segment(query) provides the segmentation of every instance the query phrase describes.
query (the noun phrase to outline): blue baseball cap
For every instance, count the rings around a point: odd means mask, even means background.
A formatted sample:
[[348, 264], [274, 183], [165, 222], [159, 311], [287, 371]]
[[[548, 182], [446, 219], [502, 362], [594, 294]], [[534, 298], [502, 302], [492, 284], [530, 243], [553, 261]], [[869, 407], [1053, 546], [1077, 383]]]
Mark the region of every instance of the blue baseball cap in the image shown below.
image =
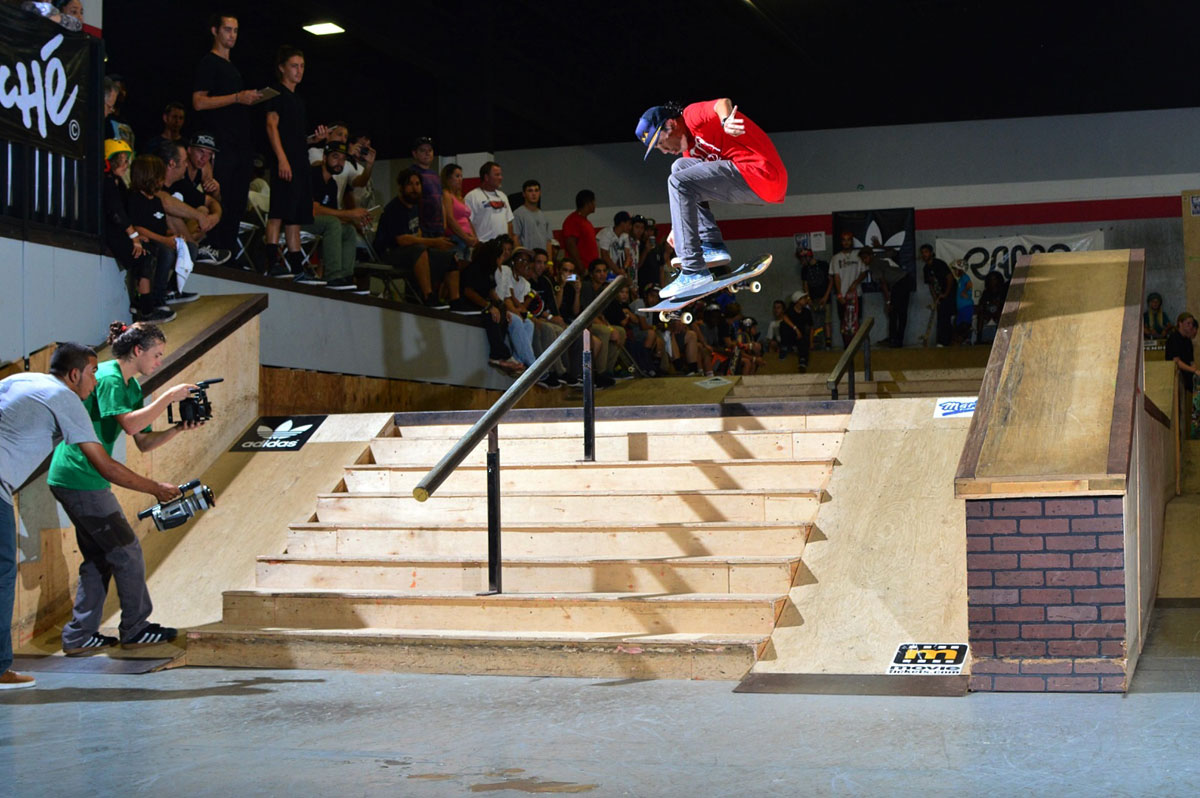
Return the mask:
[[636, 138], [646, 145], [644, 160], [648, 157], [650, 150], [654, 148], [663, 127], [668, 120], [678, 116], [678, 111], [668, 106], [655, 106], [648, 109], [640, 118], [635, 133]]

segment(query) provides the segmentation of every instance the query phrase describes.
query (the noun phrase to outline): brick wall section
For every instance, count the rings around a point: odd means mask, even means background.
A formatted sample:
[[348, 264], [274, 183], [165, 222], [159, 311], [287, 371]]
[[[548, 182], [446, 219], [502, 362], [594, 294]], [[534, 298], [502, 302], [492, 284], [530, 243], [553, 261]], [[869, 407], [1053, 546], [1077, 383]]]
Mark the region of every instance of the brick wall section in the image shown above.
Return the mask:
[[966, 501], [966, 514], [970, 644], [974, 658], [969, 688], [978, 691], [1072, 692], [1122, 692], [1125, 688], [1125, 583], [1122, 498], [1114, 497]]

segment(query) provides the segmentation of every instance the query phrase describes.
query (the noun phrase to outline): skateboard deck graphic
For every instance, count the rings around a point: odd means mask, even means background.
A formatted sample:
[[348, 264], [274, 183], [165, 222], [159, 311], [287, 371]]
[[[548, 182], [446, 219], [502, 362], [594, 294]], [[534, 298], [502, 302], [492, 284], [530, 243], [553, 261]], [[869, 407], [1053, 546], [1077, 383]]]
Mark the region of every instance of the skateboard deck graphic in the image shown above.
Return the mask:
[[723, 277], [707, 285], [703, 290], [659, 302], [655, 305], [637, 309], [643, 313], [658, 313], [663, 321], [676, 317], [687, 316], [686, 323], [690, 320], [690, 314], [682, 314], [678, 311], [699, 300], [728, 288], [758, 292], [762, 288], [754, 279], [764, 273], [771, 263], [773, 256], [765, 254], [738, 267]]

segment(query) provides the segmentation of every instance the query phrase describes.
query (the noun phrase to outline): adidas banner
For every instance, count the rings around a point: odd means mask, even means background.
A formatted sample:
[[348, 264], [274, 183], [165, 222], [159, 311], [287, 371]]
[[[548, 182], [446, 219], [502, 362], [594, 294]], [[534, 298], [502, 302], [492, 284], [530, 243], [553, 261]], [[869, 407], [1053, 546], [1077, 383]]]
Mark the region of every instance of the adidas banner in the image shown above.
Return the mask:
[[293, 452], [301, 449], [325, 419], [324, 415], [309, 416], [269, 417], [260, 418], [231, 448], [230, 452]]
[[[915, 210], [911, 207], [859, 211], [838, 211], [833, 213], [833, 238], [832, 249], [834, 253], [840, 251], [842, 234], [847, 231], [853, 235], [855, 250], [865, 247], [890, 250], [896, 263], [911, 274], [916, 271], [915, 226]], [[869, 277], [863, 285], [863, 291], [875, 291], [880, 290]]]
[[1018, 257], [1032, 253], [1100, 250], [1104, 248], [1104, 234], [1101, 229], [1088, 232], [1055, 236], [1013, 236], [981, 239], [937, 239], [935, 246], [935, 256], [950, 265], [959, 260], [963, 261], [966, 272], [971, 279], [974, 296], [977, 301], [983, 290], [985, 277], [992, 271], [999, 271], [1006, 282], [1010, 280]]

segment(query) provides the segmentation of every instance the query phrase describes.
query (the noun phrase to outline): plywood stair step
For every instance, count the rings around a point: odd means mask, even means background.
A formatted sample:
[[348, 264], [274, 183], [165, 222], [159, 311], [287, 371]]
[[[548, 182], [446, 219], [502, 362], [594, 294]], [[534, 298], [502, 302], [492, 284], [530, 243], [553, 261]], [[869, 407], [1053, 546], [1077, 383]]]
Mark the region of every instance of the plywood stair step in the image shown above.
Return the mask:
[[584, 594], [534, 593], [491, 595], [419, 593], [401, 594], [390, 591], [352, 590], [254, 590], [227, 591], [224, 595], [223, 622], [247, 627], [353, 629], [360, 628], [415, 628], [457, 630], [499, 630], [523, 632], [601, 632], [615, 635], [684, 633], [705, 634], [769, 635], [786, 599], [786, 594], [722, 594], [600, 593]]
[[[831, 431], [740, 430], [684, 433], [664, 432], [631, 432], [596, 435], [596, 460], [603, 462], [650, 461], [673, 461], [760, 459], [805, 460], [832, 458], [840, 447], [844, 433]], [[500, 444], [501, 464], [554, 464], [581, 460], [584, 453], [581, 429], [575, 436], [542, 438], [530, 429], [531, 437], [502, 439]], [[459, 438], [426, 438], [385, 437], [374, 439], [369, 447], [375, 464], [434, 464], [442, 458]], [[467, 465], [481, 465], [485, 463], [486, 442], [482, 442], [462, 461]]]
[[264, 629], [219, 623], [188, 630], [187, 664], [195, 666], [375, 670], [428, 673], [591, 677], [610, 678], [739, 679], [748, 671], [769, 639], [769, 634], [729, 634], [683, 633], [617, 636], [601, 633], [572, 632], [538, 633], [463, 629], [452, 633], [442, 629], [397, 628], [393, 629]]
[[[634, 592], [709, 593], [788, 592], [799, 563], [799, 557], [666, 557], [652, 560], [595, 557], [566, 559], [504, 558], [503, 579], [505, 590], [516, 593], [609, 593]], [[487, 560], [440, 557], [335, 557], [315, 558], [293, 555], [259, 556], [255, 584], [260, 589], [355, 589], [455, 593], [485, 591], [488, 586]]]
[[[801, 556], [812, 524], [787, 523], [752, 525], [729, 522], [629, 525], [559, 523], [536, 525], [505, 522], [502, 526], [502, 550], [507, 558], [563, 558], [610, 553], [631, 557], [735, 556], [749, 552], [764, 556]], [[486, 524], [466, 523], [428, 525], [370, 524], [344, 524], [309, 522], [289, 525], [287, 553], [304, 557], [343, 556], [400, 556], [420, 554], [461, 557], [477, 556], [487, 551]]]
[[[702, 490], [662, 493], [654, 490], [606, 492], [598, 491], [508, 492], [502, 496], [503, 517], [528, 523], [583, 522], [630, 524], [668, 522], [736, 521], [745, 523], [809, 522], [814, 518], [820, 501], [820, 493], [812, 490], [786, 491], [775, 489], [755, 490]], [[389, 493], [343, 493], [319, 494], [317, 498], [317, 521], [341, 523], [349, 522], [368, 523], [391, 522], [401, 519], [408, 523], [448, 523], [481, 522], [486, 520], [487, 493], [482, 491], [469, 493], [439, 492], [425, 502], [418, 502], [409, 495]]]
[[[505, 495], [517, 491], [568, 489], [583, 490], [634, 490], [651, 485], [662, 492], [700, 487], [725, 490], [772, 485], [788, 486], [793, 489], [819, 490], [827, 484], [833, 465], [831, 458], [799, 460], [736, 460], [679, 462], [666, 461], [536, 464], [505, 466], [502, 457], [501, 488]], [[425, 465], [351, 465], [343, 472], [347, 492], [384, 492], [409, 493], [429, 471]], [[459, 466], [441, 486], [436, 496], [451, 492], [477, 489], [486, 484], [486, 467], [482, 465]]]
[[[868, 382], [855, 380], [855, 393], [859, 396], [903, 396], [908, 397], [950, 395], [977, 395], [981, 385], [981, 379], [971, 379], [953, 380], [945, 379], [924, 381], [892, 381], [876, 380]], [[727, 396], [726, 401], [741, 399], [829, 397], [829, 392], [823, 383], [819, 386], [807, 384], [790, 385], [785, 383], [764, 385], [736, 385]], [[838, 389], [844, 394], [850, 386], [844, 379]]]
[[[821, 413], [808, 415], [724, 416], [670, 419], [650, 418], [595, 419], [595, 430], [597, 435], [640, 433], [662, 433], [669, 427], [671, 434], [690, 433], [757, 431], [823, 431], [844, 432], [849, 423], [849, 413]], [[500, 441], [533, 438], [542, 439], [556, 437], [579, 438], [582, 430], [581, 419], [534, 422], [512, 422], [507, 419], [498, 426]], [[394, 437], [407, 438], [433, 438], [453, 441], [459, 439], [472, 425], [464, 424], [401, 425], [393, 430]], [[817, 383], [824, 385], [825, 375], [809, 375]], [[752, 379], [760, 380], [769, 378], [759, 376]]]

